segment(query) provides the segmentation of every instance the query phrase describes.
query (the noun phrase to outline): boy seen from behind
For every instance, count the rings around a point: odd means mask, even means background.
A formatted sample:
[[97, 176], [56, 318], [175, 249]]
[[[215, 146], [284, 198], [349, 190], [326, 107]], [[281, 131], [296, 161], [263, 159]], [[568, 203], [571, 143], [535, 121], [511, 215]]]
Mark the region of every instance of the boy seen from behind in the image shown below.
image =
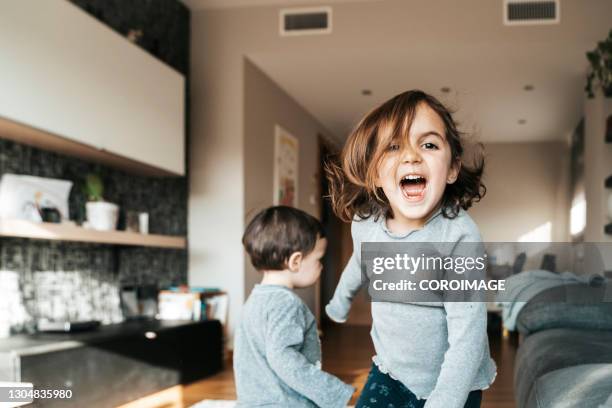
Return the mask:
[[270, 407], [345, 407], [355, 390], [337, 378], [321, 370], [321, 350], [316, 321], [312, 313], [292, 289], [312, 286], [318, 279], [322, 269], [321, 259], [325, 252], [327, 243], [321, 225], [318, 220], [302, 211], [291, 207], [278, 206], [262, 210], [249, 224], [243, 236], [243, 244], [254, 266], [262, 275], [262, 282], [255, 286], [243, 308], [241, 321], [237, 329], [234, 348], [234, 368], [239, 407], [265, 406]]

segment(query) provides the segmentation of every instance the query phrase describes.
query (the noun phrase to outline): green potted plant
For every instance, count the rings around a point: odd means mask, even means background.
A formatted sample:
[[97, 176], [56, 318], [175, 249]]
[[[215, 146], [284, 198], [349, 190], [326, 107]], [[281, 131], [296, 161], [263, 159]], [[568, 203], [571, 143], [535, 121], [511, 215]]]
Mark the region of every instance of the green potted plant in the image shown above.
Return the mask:
[[612, 97], [612, 29], [605, 40], [598, 43], [597, 47], [592, 51], [585, 53], [590, 64], [590, 69], [587, 78], [587, 83], [585, 89], [589, 98], [593, 98], [596, 90], [595, 85], [597, 85], [602, 88], [603, 94], [607, 97]]
[[86, 214], [88, 227], [98, 230], [104, 230], [108, 231], [116, 229], [118, 217], [119, 209], [117, 205], [104, 200], [103, 196], [104, 190], [104, 185], [100, 176], [96, 174], [88, 174], [85, 179], [84, 190], [88, 200], [86, 204]]

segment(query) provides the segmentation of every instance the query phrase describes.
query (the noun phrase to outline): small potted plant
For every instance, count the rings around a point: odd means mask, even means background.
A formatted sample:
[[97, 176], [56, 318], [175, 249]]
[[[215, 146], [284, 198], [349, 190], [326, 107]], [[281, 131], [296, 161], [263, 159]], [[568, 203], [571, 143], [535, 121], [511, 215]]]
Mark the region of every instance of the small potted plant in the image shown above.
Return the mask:
[[607, 38], [603, 41], [599, 42], [596, 49], [586, 53], [587, 58], [590, 64], [590, 69], [587, 78], [587, 83], [585, 89], [589, 98], [594, 98], [595, 92], [594, 85], [597, 83], [601, 88], [605, 96], [609, 98], [612, 97], [612, 29]]
[[87, 174], [84, 186], [88, 201], [86, 204], [86, 214], [88, 227], [98, 230], [112, 231], [116, 229], [118, 217], [119, 209], [117, 205], [109, 202], [104, 201], [103, 195], [104, 187], [102, 180], [97, 174]]

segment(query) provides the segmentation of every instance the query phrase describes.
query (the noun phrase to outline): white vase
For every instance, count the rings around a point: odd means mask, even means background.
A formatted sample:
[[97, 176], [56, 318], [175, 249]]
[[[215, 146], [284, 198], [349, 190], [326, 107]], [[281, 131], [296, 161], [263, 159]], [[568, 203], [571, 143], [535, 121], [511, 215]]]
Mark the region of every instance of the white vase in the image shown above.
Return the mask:
[[119, 208], [117, 205], [109, 202], [100, 201], [96, 202], [86, 202], [86, 208], [87, 220], [90, 227], [96, 230], [109, 231], [116, 230], [118, 218]]

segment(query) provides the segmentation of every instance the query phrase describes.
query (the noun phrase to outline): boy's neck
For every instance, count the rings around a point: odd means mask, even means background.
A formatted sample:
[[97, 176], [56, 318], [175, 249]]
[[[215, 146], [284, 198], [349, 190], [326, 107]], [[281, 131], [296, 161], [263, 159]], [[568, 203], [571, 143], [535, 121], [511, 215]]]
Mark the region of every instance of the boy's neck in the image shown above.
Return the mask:
[[293, 282], [291, 276], [292, 272], [288, 270], [283, 270], [279, 271], [274, 269], [273, 271], [263, 271], [263, 276], [261, 284], [266, 285], [273, 285], [284, 286], [290, 289], [294, 289]]

